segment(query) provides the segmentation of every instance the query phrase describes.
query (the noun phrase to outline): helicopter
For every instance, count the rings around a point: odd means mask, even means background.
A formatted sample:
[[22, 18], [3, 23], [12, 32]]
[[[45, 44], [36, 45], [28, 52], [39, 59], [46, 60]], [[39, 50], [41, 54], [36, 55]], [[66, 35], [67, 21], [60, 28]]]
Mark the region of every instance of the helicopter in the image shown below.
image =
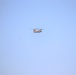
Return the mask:
[[34, 28], [33, 31], [35, 33], [41, 33], [42, 31], [42, 29], [40, 29]]

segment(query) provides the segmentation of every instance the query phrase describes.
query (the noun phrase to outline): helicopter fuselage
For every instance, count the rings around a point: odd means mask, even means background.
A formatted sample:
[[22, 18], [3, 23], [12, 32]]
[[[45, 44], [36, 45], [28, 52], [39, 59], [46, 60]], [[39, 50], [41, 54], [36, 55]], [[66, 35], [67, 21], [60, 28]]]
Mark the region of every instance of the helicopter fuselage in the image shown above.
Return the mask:
[[34, 34], [35, 33], [39, 33], [42, 32], [42, 29], [33, 29]]

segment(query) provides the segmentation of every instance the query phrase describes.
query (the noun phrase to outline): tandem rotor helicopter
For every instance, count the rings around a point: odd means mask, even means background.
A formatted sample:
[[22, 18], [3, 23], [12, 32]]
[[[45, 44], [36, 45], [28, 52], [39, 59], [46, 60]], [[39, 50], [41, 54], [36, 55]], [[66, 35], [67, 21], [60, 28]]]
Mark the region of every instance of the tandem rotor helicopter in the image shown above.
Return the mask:
[[35, 33], [41, 33], [42, 31], [42, 29], [36, 28], [34, 28], [33, 31]]

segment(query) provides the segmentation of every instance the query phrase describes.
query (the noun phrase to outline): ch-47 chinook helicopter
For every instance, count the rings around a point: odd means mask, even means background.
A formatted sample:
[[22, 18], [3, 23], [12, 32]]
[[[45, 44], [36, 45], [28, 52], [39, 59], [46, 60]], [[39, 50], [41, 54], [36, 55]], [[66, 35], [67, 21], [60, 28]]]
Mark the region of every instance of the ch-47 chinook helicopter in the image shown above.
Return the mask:
[[42, 29], [38, 29], [37, 28], [33, 29], [33, 32], [36, 33], [41, 33], [42, 31]]

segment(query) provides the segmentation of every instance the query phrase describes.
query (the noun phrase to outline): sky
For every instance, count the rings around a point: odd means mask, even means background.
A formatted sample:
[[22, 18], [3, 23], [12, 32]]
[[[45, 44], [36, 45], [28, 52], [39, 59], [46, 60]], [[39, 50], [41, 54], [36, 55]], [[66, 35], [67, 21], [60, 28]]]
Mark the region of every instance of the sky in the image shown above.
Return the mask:
[[[61, 0], [54, 1], [46, 0], [43, 1], [43, 0], [40, 1], [36, 0], [14, 1], [10, 0], [0, 0], [0, 75], [76, 75], [76, 1], [74, 0], [70, 0], [65, 1]], [[33, 33], [33, 29], [36, 28], [43, 28], [42, 33]]]

